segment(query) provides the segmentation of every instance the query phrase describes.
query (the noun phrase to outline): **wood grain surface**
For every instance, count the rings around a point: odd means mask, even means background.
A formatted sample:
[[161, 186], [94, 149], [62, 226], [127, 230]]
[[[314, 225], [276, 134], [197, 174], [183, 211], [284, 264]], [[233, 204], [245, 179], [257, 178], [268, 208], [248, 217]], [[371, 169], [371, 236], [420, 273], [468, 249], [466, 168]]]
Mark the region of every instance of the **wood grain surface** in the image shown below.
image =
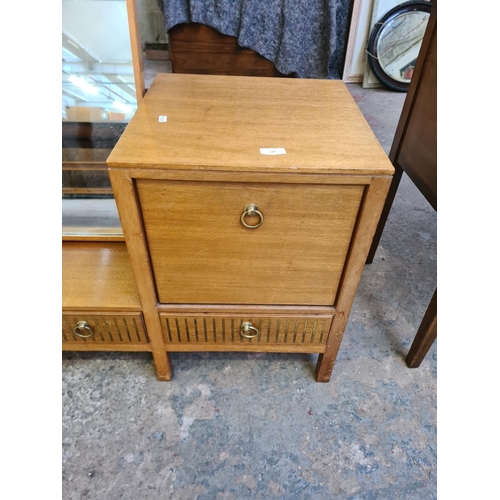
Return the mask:
[[160, 321], [157, 309], [157, 297], [147, 248], [141, 220], [141, 216], [137, 202], [136, 193], [132, 180], [127, 176], [125, 171], [110, 171], [109, 173], [122, 226], [126, 240], [130, 258], [130, 262], [136, 282], [142, 308], [142, 312], [152, 349], [152, 353], [158, 379], [163, 380], [171, 380], [173, 373], [171, 358], [166, 351], [162, 336]]
[[[221, 351], [224, 345], [240, 346], [243, 351], [246, 347], [259, 345], [264, 352], [268, 346], [272, 350], [280, 347], [285, 353], [288, 347], [303, 352], [311, 352], [310, 347], [325, 346], [332, 318], [328, 316], [301, 317], [251, 315], [225, 316], [214, 315], [209, 317], [195, 316], [173, 316], [160, 314], [162, 321], [163, 336], [168, 349], [172, 350], [179, 345], [197, 345], [198, 349], [205, 350], [210, 346], [218, 346]], [[241, 327], [244, 322], [249, 322], [258, 332], [250, 331], [251, 335], [256, 334], [255, 338], [246, 338], [241, 335]], [[323, 352], [325, 348], [315, 352]]]
[[62, 303], [63, 309], [91, 309], [101, 311], [141, 311], [141, 306], [125, 243], [97, 242], [74, 242], [64, 241], [62, 247]]
[[[157, 181], [137, 180], [137, 189], [160, 303], [262, 304], [333, 305], [365, 186], [308, 185]], [[240, 219], [246, 205], [254, 202], [264, 217], [262, 225], [254, 229], [245, 228]], [[258, 223], [258, 216], [245, 217], [246, 224], [254, 225]]]
[[206, 315], [228, 315], [241, 314], [245, 315], [252, 314], [264, 315], [301, 316], [311, 316], [315, 315], [332, 316], [335, 314], [335, 308], [328, 306], [295, 306], [243, 305], [222, 305], [200, 304], [158, 304], [157, 308], [159, 312], [176, 315], [196, 315], [202, 317]]
[[132, 60], [137, 103], [139, 103], [145, 94], [144, 67], [142, 46], [140, 38], [139, 19], [137, 4], [137, 0], [126, 0], [127, 13], [131, 46]]
[[[200, 170], [215, 168], [222, 170], [265, 172], [290, 172], [374, 174], [393, 174], [393, 167], [343, 82], [339, 81], [210, 75], [158, 74], [129, 124], [108, 159], [108, 167], [132, 167], [177, 168]], [[268, 156], [260, 153], [260, 148], [285, 148], [286, 155]], [[167, 116], [167, 122], [159, 122], [159, 115]]]
[[[90, 311], [66, 311], [62, 316], [62, 336], [63, 344], [73, 343], [93, 345], [100, 344], [148, 344], [148, 339], [144, 329], [141, 313], [131, 313], [107, 314], [97, 313]], [[82, 321], [86, 322], [91, 331], [85, 330], [79, 333], [92, 336], [85, 338], [75, 335], [74, 330], [77, 324]]]

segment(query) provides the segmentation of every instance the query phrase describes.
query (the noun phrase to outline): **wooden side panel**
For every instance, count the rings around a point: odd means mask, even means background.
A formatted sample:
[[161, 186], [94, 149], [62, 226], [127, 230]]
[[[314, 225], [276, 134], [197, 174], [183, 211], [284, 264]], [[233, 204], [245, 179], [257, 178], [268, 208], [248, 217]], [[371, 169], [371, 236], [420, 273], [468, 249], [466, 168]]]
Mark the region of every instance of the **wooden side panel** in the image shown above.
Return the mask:
[[428, 51], [425, 56], [424, 65], [420, 74], [411, 112], [406, 125], [406, 129], [395, 162], [405, 171], [433, 208], [437, 210], [437, 30], [435, 29], [432, 34]]
[[394, 137], [389, 157], [395, 168], [395, 172], [375, 235], [367, 259], [367, 263], [372, 263], [386, 222], [396, 195], [400, 181], [405, 171], [433, 208], [437, 210], [437, 9], [434, 3], [428, 23], [412, 78]]
[[236, 37], [225, 35], [210, 27], [197, 23], [176, 25], [168, 31], [169, 41], [170, 57], [172, 61], [172, 69], [174, 73], [185, 73], [223, 75], [257, 76], [270, 77], [283, 77], [284, 75], [277, 70], [272, 62], [250, 49], [239, 46]]

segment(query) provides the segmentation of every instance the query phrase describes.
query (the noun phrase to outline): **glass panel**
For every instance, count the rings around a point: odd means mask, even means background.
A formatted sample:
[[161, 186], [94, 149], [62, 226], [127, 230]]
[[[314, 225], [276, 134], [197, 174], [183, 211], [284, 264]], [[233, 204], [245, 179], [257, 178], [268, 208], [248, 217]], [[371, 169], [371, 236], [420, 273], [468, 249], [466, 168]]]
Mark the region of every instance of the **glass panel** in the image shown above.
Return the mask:
[[126, 0], [62, 0], [62, 215], [63, 235], [80, 234], [88, 235], [120, 232], [120, 223], [110, 184], [105, 161], [137, 108], [137, 102]]
[[426, 12], [413, 11], [399, 15], [390, 21], [382, 28], [377, 47], [377, 52], [380, 65], [387, 75], [398, 81], [406, 83], [410, 82], [425, 32], [430, 14]]

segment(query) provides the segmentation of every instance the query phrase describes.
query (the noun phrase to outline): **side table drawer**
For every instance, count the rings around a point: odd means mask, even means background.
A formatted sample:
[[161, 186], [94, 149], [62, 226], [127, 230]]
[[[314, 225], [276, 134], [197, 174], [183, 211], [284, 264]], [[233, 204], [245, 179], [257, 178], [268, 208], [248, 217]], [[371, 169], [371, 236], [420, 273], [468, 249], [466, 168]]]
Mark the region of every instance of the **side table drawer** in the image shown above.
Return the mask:
[[169, 351], [211, 350], [215, 351], [236, 350], [243, 350], [295, 352], [324, 352], [332, 317], [327, 315], [306, 317], [290, 316], [248, 316], [238, 315], [180, 316], [162, 313], [160, 315], [164, 341]]
[[62, 343], [95, 344], [148, 344], [148, 339], [144, 327], [141, 313], [119, 313], [121, 314], [107, 313], [65, 312], [62, 316]]

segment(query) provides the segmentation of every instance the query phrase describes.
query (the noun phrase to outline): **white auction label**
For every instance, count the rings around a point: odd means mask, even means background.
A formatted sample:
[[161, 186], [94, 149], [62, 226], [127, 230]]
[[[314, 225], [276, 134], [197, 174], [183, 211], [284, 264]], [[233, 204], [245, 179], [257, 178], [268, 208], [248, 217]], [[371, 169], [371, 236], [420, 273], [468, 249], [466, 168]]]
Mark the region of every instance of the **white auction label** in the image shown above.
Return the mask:
[[286, 154], [286, 152], [284, 148], [260, 148], [260, 153], [263, 155], [282, 155]]
[[159, 118], [159, 120], [157, 121], [162, 122], [167, 122], [167, 116], [163, 115], [160, 115]]

